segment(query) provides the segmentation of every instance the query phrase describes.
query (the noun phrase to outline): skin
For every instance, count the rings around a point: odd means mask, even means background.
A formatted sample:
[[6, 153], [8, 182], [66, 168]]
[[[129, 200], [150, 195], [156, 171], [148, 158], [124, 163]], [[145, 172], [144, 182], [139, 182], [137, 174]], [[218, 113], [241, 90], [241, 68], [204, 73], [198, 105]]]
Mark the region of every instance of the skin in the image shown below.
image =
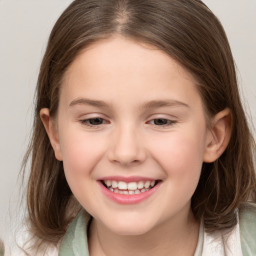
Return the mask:
[[[196, 248], [199, 226], [191, 211], [191, 198], [197, 186], [201, 171], [202, 163], [215, 161], [224, 151], [228, 143], [230, 135], [230, 113], [228, 109], [222, 111], [208, 121], [204, 112], [203, 104], [196, 86], [196, 81], [191, 74], [168, 55], [152, 46], [119, 37], [113, 37], [95, 43], [81, 53], [72, 63], [65, 74], [60, 94], [58, 113], [55, 119], [49, 116], [49, 109], [42, 109], [40, 114], [58, 160], [63, 161], [66, 178], [75, 197], [93, 218], [89, 234], [89, 243], [90, 255], [193, 255]], [[135, 205], [122, 205], [112, 201], [103, 194], [97, 181], [107, 176], [140, 176], [162, 181], [159, 189], [147, 199]], [[148, 101], [170, 101], [170, 105], [144, 107]], [[106, 106], [98, 106], [85, 103], [84, 99], [96, 100], [105, 102]], [[102, 118], [94, 121], [92, 126], [87, 119]], [[158, 124], [159, 118], [165, 125]]]

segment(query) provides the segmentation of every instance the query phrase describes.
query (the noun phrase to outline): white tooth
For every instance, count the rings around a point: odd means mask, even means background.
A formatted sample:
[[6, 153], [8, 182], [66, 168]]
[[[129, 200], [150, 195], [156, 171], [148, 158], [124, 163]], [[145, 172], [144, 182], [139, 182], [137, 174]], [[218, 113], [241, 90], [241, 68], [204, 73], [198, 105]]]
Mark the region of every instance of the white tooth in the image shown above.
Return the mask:
[[115, 188], [114, 193], [118, 193], [119, 191], [120, 190], [116, 189]]
[[116, 181], [112, 181], [112, 188], [117, 188], [118, 187], [118, 183]]
[[145, 192], [147, 190], [143, 189], [142, 188], [141, 192]]
[[110, 187], [112, 183], [110, 180], [106, 180], [108, 181], [104, 181], [105, 185], [108, 187]]
[[109, 190], [113, 192], [115, 190], [113, 188], [109, 188], [111, 189]]
[[135, 182], [132, 182], [128, 183], [128, 190], [137, 190], [137, 183]]
[[118, 184], [118, 188], [121, 190], [127, 190], [127, 183], [123, 182], [124, 181], [119, 181]]
[[125, 195], [129, 194], [128, 191], [123, 191], [123, 194], [127, 194]]
[[148, 191], [150, 189], [145, 189], [145, 191]]
[[129, 191], [129, 194], [134, 194], [136, 192], [132, 191]]
[[137, 190], [136, 189], [135, 194], [140, 194], [140, 192], [141, 191]]
[[142, 181], [138, 182], [137, 187], [138, 189], [142, 189], [144, 187], [144, 183], [145, 182]]
[[119, 193], [120, 194], [124, 194], [124, 191], [119, 190], [118, 194]]
[[146, 189], [149, 188], [150, 185], [150, 181], [147, 181], [144, 186]]
[[155, 181], [152, 181], [150, 185], [151, 185], [152, 188], [155, 184]]

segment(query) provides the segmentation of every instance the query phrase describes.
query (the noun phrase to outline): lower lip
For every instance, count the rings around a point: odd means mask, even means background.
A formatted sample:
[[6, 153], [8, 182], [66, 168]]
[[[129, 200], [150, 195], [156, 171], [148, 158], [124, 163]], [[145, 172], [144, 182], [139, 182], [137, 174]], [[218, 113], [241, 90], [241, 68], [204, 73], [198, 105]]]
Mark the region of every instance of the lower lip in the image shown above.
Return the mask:
[[119, 204], [126, 204], [124, 205], [133, 204], [137, 204], [145, 200], [155, 193], [158, 189], [161, 183], [162, 182], [158, 182], [158, 184], [152, 188], [147, 191], [143, 192], [142, 192], [139, 194], [131, 194], [133, 195], [127, 194], [129, 195], [115, 193], [111, 191], [104, 186], [100, 180], [99, 183], [99, 184], [102, 191], [108, 198], [115, 202]]

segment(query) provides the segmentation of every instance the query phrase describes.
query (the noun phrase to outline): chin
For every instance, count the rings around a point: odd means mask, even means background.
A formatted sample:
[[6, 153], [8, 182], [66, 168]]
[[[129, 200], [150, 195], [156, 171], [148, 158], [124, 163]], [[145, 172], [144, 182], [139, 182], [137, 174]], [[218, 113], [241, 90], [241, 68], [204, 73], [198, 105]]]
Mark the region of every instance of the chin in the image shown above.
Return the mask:
[[151, 225], [142, 221], [138, 222], [134, 222], [128, 221], [123, 220], [121, 223], [115, 222], [115, 226], [113, 228], [113, 225], [108, 226], [109, 229], [114, 233], [121, 236], [138, 236], [143, 235], [147, 233], [151, 230], [153, 229], [153, 225]]

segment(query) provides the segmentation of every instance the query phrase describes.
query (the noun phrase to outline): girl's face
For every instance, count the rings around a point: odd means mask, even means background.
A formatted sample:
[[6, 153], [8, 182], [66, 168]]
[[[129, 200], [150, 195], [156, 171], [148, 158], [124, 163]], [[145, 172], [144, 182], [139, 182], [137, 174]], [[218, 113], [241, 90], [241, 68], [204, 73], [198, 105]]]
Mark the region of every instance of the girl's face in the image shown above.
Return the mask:
[[106, 229], [121, 235], [135, 235], [144, 234], [162, 225], [186, 219], [191, 213], [190, 201], [199, 181], [202, 164], [206, 157], [208, 145], [212, 134], [207, 128], [206, 120], [202, 102], [193, 78], [184, 68], [166, 54], [151, 46], [119, 37], [109, 39], [99, 41], [83, 51], [72, 63], [65, 75], [60, 94], [60, 99], [58, 113], [56, 120], [56, 132], [53, 136], [52, 143], [58, 160], [63, 160], [66, 178], [73, 193], [82, 206], [92, 215], [97, 223]]

